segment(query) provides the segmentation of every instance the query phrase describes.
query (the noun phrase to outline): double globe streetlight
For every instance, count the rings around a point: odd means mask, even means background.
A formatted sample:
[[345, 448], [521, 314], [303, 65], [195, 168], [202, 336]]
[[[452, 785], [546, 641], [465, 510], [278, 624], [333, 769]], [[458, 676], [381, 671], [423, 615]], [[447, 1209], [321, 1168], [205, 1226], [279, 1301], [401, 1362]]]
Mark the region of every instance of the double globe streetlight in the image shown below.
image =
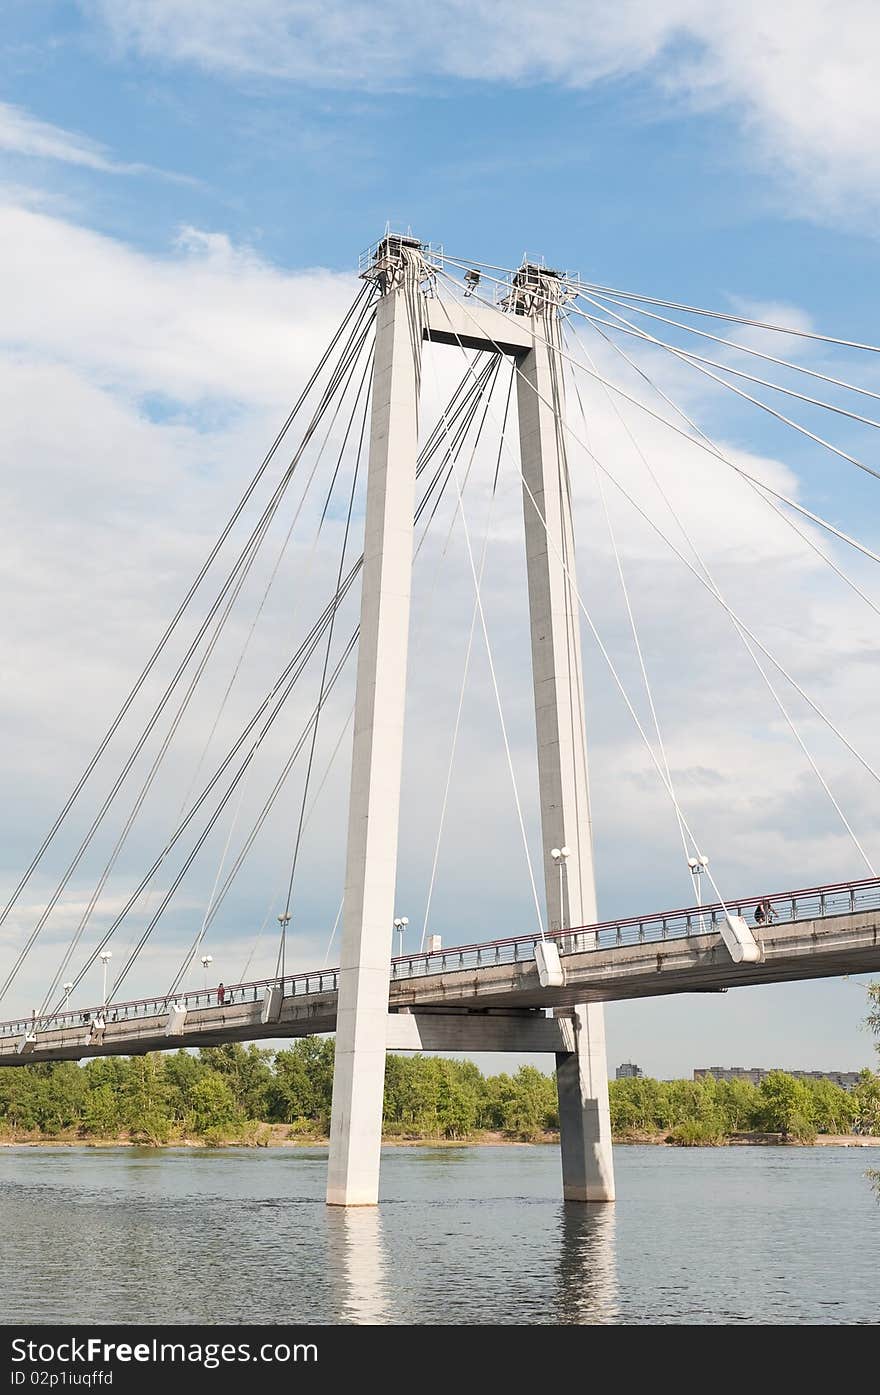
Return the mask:
[[404, 943], [404, 937], [406, 929], [409, 923], [408, 917], [402, 916], [394, 919], [393, 923], [394, 929], [400, 934], [400, 956], [403, 957]]
[[205, 954], [200, 957], [204, 972], [204, 986], [206, 993], [208, 989], [208, 970], [213, 961], [213, 957], [209, 954]]
[[560, 923], [560, 930], [566, 929], [565, 900], [565, 888], [564, 883], [566, 862], [570, 855], [570, 850], [566, 845], [560, 848], [555, 847], [550, 850], [550, 856], [559, 869], [559, 885], [560, 903], [559, 907]]
[[[688, 864], [693, 881], [696, 903], [698, 907], [702, 906], [703, 902], [701, 877], [707, 869], [709, 860], [704, 854], [694, 857], [688, 857]], [[700, 914], [699, 921], [701, 932], [705, 929], [704, 917]]]

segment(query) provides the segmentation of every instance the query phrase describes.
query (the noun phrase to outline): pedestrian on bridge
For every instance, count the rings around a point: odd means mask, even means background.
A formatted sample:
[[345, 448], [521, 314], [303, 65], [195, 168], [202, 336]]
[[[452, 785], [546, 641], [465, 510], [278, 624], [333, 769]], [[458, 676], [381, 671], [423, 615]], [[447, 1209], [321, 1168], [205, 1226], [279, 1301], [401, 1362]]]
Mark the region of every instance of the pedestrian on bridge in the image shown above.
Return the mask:
[[772, 920], [777, 918], [775, 910], [774, 910], [768, 897], [764, 897], [757, 905], [755, 911], [755, 922], [760, 925], [765, 923], [769, 924]]
[[225, 999], [225, 988], [223, 983], [221, 982], [218, 987], [217, 992], [217, 999], [218, 1005], [223, 1006]]

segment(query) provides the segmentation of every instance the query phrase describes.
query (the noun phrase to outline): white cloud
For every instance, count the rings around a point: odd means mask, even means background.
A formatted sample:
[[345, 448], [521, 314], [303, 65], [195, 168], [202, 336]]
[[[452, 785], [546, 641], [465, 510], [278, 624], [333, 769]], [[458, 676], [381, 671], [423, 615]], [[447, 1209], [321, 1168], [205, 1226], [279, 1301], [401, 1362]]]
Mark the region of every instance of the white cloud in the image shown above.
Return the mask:
[[[96, 380], [132, 392], [165, 393], [181, 404], [219, 398], [230, 404], [284, 402], [292, 382], [301, 381], [312, 361], [317, 334], [329, 333], [351, 291], [349, 280], [324, 272], [286, 276], [245, 248], [234, 248], [225, 236], [185, 229], [173, 254], [154, 258], [75, 224], [12, 205], [0, 208], [0, 235], [16, 254], [0, 266], [0, 293], [7, 311], [0, 337], [54, 361], [74, 362]], [[51, 304], [39, 289], [51, 282], [55, 294]]]
[[188, 177], [159, 171], [148, 165], [137, 163], [124, 163], [112, 158], [103, 145], [77, 133], [69, 131], [35, 117], [21, 107], [0, 101], [0, 152], [37, 159], [56, 161], [83, 167], [103, 173], [120, 174], [140, 174], [149, 173], [180, 182], [191, 182]]
[[0, 150], [45, 159], [58, 160], [105, 172], [118, 172], [123, 168], [110, 158], [103, 147], [97, 143], [36, 118], [20, 108], [4, 102], [0, 104]]
[[414, 6], [406, 0], [329, 0], [317, 8], [300, 0], [82, 0], [86, 10], [102, 18], [118, 44], [162, 61], [191, 63], [228, 74], [260, 73], [309, 83], [366, 87], [416, 86], [425, 79], [451, 77], [520, 84], [554, 82], [574, 88], [645, 73], [665, 97], [698, 110], [731, 109], [738, 117], [752, 149], [760, 151], [772, 169], [793, 175], [801, 189], [824, 204], [837, 206], [847, 197], [861, 204], [875, 205], [880, 156], [875, 138], [880, 106], [874, 59], [880, 42], [880, 13], [872, 0], [776, 0], [770, 5], [742, 4], [739, 0], [553, 0], [540, 7], [498, 5], [495, 0], [439, 0], [428, 6]]

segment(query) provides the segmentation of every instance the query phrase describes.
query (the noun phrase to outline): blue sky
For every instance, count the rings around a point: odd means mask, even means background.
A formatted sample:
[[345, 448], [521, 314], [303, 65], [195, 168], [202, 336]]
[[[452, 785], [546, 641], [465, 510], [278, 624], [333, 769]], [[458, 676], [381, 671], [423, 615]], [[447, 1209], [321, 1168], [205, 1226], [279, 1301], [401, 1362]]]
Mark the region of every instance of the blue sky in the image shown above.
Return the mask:
[[[348, 298], [359, 253], [391, 219], [461, 255], [514, 266], [525, 250], [598, 281], [701, 305], [752, 307], [862, 341], [878, 337], [876, 88], [871, 63], [880, 24], [871, 4], [777, 3], [768, 15], [701, 0], [572, 4], [555, 0], [533, 15], [508, 15], [493, 3], [413, 5], [333, 0], [316, 13], [292, 0], [103, 0], [10, 2], [1, 21], [0, 194], [6, 244], [1, 386], [8, 420], [4, 495], [15, 538], [2, 575], [8, 593], [4, 722], [13, 736], [9, 776], [26, 792], [6, 830], [3, 876], [12, 882], [133, 670]], [[698, 593], [669, 577], [644, 530], [632, 526], [625, 539], [672, 739], [704, 774], [683, 777], [726, 885], [809, 883], [862, 873], [782, 739], [743, 670]], [[725, 577], [751, 620], [871, 757], [878, 619], [762, 527], [713, 480], [702, 502], [686, 487], [707, 550], [727, 550]], [[857, 986], [833, 983], [750, 991], [717, 1000], [623, 1006], [609, 1011], [610, 1059], [634, 1058], [663, 1075], [715, 1060], [851, 1068], [871, 1058]], [[609, 914], [685, 899], [671, 830], [632, 813], [652, 779], [591, 656], [600, 905]], [[667, 383], [706, 426], [813, 508], [877, 547], [876, 482], [668, 364]], [[456, 930], [456, 852], [469, 898], [479, 896], [499, 934], [529, 911], [502, 878], [486, 892], [463, 831], [438, 888], [438, 912], [446, 938], [476, 938]], [[880, 860], [874, 785], [798, 713], [873, 856]], [[513, 726], [527, 764], [528, 715], [514, 611], [500, 566], [491, 585]], [[338, 864], [315, 851], [315, 880], [304, 887], [303, 965], [320, 956], [335, 909]], [[282, 829], [218, 934], [219, 959], [248, 940], [242, 924], [285, 855]], [[580, 561], [631, 680], [631, 661], [603, 550]], [[400, 877], [408, 906], [423, 899], [427, 830], [415, 818]], [[848, 352], [811, 351], [811, 364], [877, 388], [877, 365]], [[821, 429], [871, 460], [872, 433], [838, 421]], [[414, 790], [441, 775], [417, 744], [407, 766]], [[432, 709], [431, 683], [416, 676], [411, 726]], [[746, 582], [737, 560], [752, 548], [768, 595]], [[875, 598], [872, 564], [834, 554]], [[338, 824], [340, 787], [330, 786], [321, 829]], [[676, 479], [686, 470], [658, 437], [647, 437]], [[509, 850], [509, 811], [498, 808], [499, 867]], [[0, 943], [5, 957], [25, 930], [27, 910]], [[597, 438], [619, 451], [596, 398]], [[137, 852], [163, 827], [160, 807]]]
[[[663, 79], [689, 46], [674, 40], [653, 64], [578, 88], [576, 62], [564, 85], [536, 71], [513, 81], [470, 79], [423, 70], [384, 81], [381, 64], [371, 91], [368, 54], [359, 72], [322, 87], [319, 72], [297, 81], [246, 66], [238, 71], [183, 59], [172, 44], [147, 52], [100, 21], [104, 6], [14, 2], [6, 7], [6, 101], [102, 147], [112, 162], [153, 167], [192, 183], [143, 175], [124, 180], [56, 163], [51, 184], [91, 204], [90, 224], [148, 249], [165, 250], [181, 222], [220, 229], [285, 266], [352, 267], [359, 241], [369, 243], [388, 217], [454, 249], [511, 264], [526, 247], [613, 285], [668, 287], [701, 305], [726, 292], [767, 299], [801, 299], [809, 286], [811, 311], [846, 334], [871, 325], [876, 304], [872, 256], [870, 168], [864, 170], [864, 184], [822, 194], [817, 179], [787, 168], [742, 102], [720, 95], [705, 107], [683, 90], [664, 91]], [[463, 25], [452, 49], [473, 50], [479, 70], [480, 28]], [[165, 7], [123, 2], [106, 10], [146, 16]], [[181, 4], [179, 30], [204, 6]], [[26, 157], [10, 166], [27, 181], [34, 169]]]

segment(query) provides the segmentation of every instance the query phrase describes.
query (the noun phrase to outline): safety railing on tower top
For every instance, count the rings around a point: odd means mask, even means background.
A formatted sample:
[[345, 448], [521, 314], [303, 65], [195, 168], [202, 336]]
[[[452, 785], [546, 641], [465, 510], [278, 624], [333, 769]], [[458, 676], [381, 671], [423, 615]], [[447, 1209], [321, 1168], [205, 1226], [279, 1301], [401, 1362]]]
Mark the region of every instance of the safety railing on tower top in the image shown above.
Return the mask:
[[[286, 975], [283, 980], [272, 978], [225, 986], [223, 1004], [218, 1004], [217, 989], [204, 989], [87, 1008], [65, 1007], [53, 1012], [0, 1022], [0, 1043], [5, 1038], [62, 1029], [90, 1030], [97, 1021], [101, 1029], [113, 1023], [165, 1017], [176, 1007], [194, 1010], [260, 1002], [268, 989], [283, 986], [284, 998], [334, 992], [338, 986], [338, 968]], [[564, 955], [717, 933], [725, 911], [720, 902], [553, 931], [549, 934]], [[880, 878], [869, 878], [726, 902], [726, 910], [756, 923], [759, 936], [770, 934], [773, 925], [872, 910], [880, 906]], [[401, 955], [391, 960], [391, 981], [532, 960], [540, 937], [536, 933]], [[755, 911], [762, 902], [770, 906], [770, 925], [755, 922]]]

